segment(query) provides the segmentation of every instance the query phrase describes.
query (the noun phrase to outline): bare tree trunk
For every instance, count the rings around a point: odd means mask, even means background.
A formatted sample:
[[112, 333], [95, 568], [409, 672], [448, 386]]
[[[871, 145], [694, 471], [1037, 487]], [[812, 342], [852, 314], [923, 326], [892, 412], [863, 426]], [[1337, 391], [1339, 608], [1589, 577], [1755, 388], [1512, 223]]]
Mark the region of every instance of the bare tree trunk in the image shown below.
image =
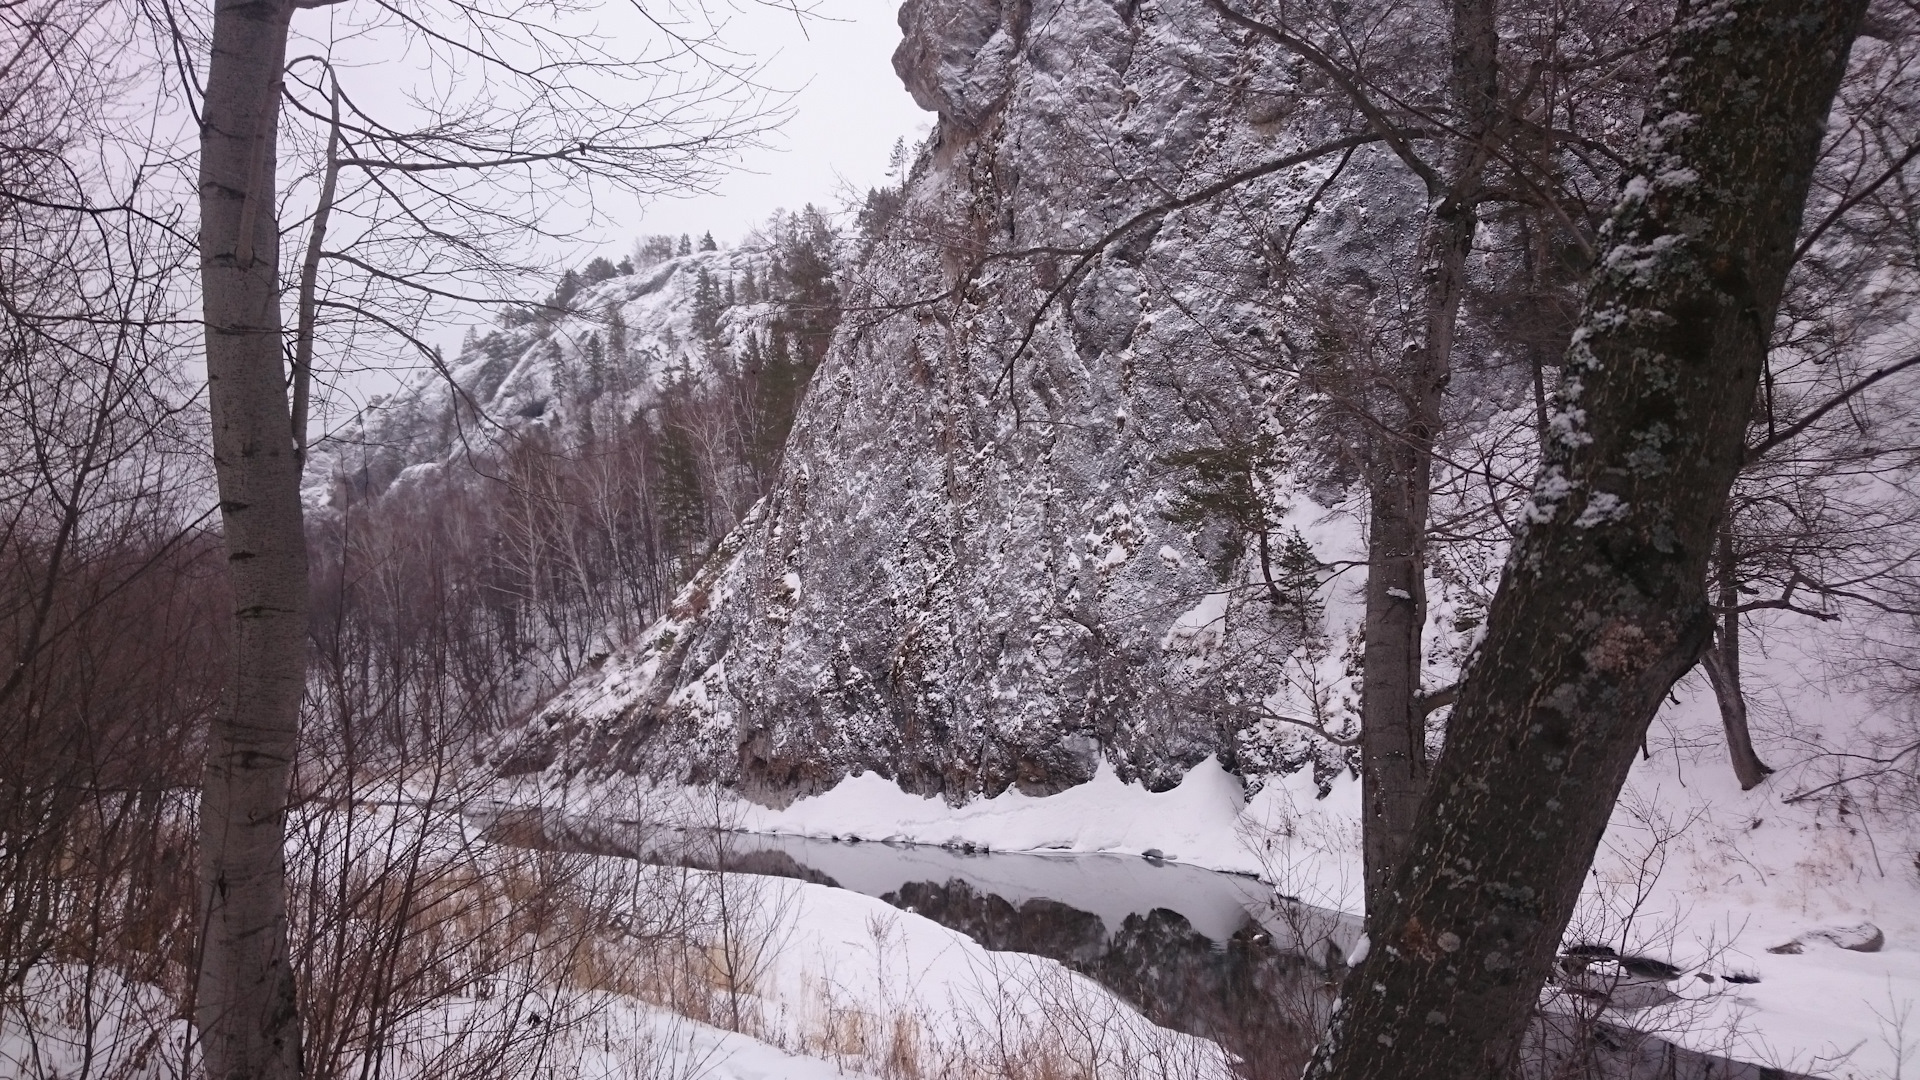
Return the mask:
[[1743, 790], [1752, 790], [1774, 771], [1759, 759], [1752, 744], [1741, 677], [1740, 660], [1737, 563], [1734, 557], [1731, 526], [1723, 521], [1720, 528], [1716, 564], [1718, 587], [1716, 602], [1721, 614], [1715, 642], [1703, 652], [1701, 663], [1715, 695], [1727, 739], [1732, 766]]
[[1705, 578], [1728, 493], [1741, 465], [1745, 432], [1824, 128], [1866, 0], [1725, 0], [1683, 8], [1644, 128], [1640, 162], [1611, 218], [1556, 405], [1556, 436], [1488, 621], [1488, 634], [1461, 690], [1441, 760], [1388, 908], [1345, 987], [1328, 1034], [1306, 1073], [1309, 1080], [1505, 1076], [1645, 729], [1674, 682], [1696, 661], [1713, 630]]
[[284, 841], [287, 792], [304, 684], [308, 579], [300, 490], [301, 460], [293, 437], [282, 351], [275, 176], [279, 97], [291, 3], [286, 0], [218, 0], [215, 10], [201, 134], [201, 249], [213, 447], [233, 595], [232, 670], [224, 700], [210, 728], [201, 804], [201, 892], [203, 932], [195, 1011], [208, 1076], [214, 1080], [279, 1080], [301, 1074], [300, 1029], [288, 953]]
[[1420, 339], [1408, 349], [1378, 418], [1390, 429], [1373, 435], [1369, 463], [1370, 513], [1362, 686], [1363, 847], [1368, 919], [1386, 906], [1384, 894], [1405, 851], [1428, 780], [1424, 725], [1429, 710], [1422, 701], [1423, 631], [1426, 619], [1425, 552], [1432, 477], [1432, 451], [1443, 422], [1442, 410], [1451, 376], [1451, 354], [1478, 220], [1475, 208], [1498, 100], [1498, 40], [1492, 0], [1456, 0], [1453, 6], [1452, 97], [1462, 139], [1456, 141], [1444, 177], [1429, 180], [1432, 209], [1421, 240], [1424, 300]]
[[318, 272], [325, 253], [325, 239], [337, 192], [341, 166], [340, 90], [336, 80], [332, 88], [330, 121], [324, 171], [298, 280], [296, 296], [297, 313], [292, 374], [291, 430], [297, 453], [304, 457], [309, 437], [308, 427], [313, 357], [318, 315]]
[[[1425, 743], [1425, 713], [1419, 703], [1423, 630], [1427, 609], [1424, 581], [1424, 535], [1431, 482], [1431, 439], [1438, 425], [1415, 422], [1404, 427], [1397, 438], [1376, 435], [1370, 466], [1369, 568], [1365, 600], [1362, 730], [1363, 849], [1368, 919], [1384, 908], [1383, 896], [1408, 843], [1426, 787], [1428, 764]], [[1440, 392], [1418, 395], [1437, 421]], [[1422, 375], [1433, 374], [1428, 364], [1416, 364]], [[1431, 388], [1431, 378], [1414, 380]], [[1423, 348], [1417, 360], [1431, 355]]]

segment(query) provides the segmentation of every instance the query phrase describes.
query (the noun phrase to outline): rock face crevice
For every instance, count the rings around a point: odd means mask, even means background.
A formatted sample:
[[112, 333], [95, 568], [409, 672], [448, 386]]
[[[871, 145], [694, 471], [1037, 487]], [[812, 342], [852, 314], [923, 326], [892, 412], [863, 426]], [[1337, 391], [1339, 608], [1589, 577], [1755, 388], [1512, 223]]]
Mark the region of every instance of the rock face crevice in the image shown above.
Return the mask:
[[[1281, 230], [1330, 266], [1359, 263], [1346, 253], [1392, 250], [1421, 202], [1388, 168], [1347, 168], [1340, 196], [1296, 223], [1337, 157], [1274, 174], [1218, 202], [1169, 215], [1123, 237], [1070, 281], [1080, 250], [1166, 197], [1338, 135], [1338, 120], [1293, 103], [1279, 122], [1268, 100], [1257, 126], [1244, 87], [1253, 57], [1194, 0], [908, 0], [895, 65], [917, 102], [940, 113], [940, 130], [917, 162], [902, 211], [847, 285], [848, 315], [801, 408], [775, 488], [684, 593], [667, 619], [561, 693], [500, 751], [512, 768], [631, 772], [669, 781], [719, 781], [773, 803], [825, 789], [853, 771], [877, 770], [912, 791], [959, 800], [1009, 789], [1046, 793], [1089, 780], [1104, 759], [1124, 778], [1165, 789], [1208, 755], [1247, 769], [1343, 766], [1327, 744], [1248, 728], [1250, 708], [1275, 689], [1301, 640], [1299, 619], [1253, 585], [1253, 549], [1223, 525], [1169, 518], [1193, 477], [1178, 455], [1201, 448], [1293, 440], [1286, 472], [1308, 491], [1344, 451], [1286, 430], [1294, 389], [1273, 375], [1272, 280], [1259, 254]], [[1324, 516], [1324, 508], [1274, 495], [1274, 529]]]

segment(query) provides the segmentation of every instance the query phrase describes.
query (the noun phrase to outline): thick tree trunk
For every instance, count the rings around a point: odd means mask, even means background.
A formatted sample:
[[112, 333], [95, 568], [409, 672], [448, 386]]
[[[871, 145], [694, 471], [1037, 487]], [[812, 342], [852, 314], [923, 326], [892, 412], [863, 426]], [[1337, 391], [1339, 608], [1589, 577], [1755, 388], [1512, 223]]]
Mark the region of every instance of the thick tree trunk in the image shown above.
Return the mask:
[[1510, 1063], [1637, 748], [1668, 689], [1698, 658], [1714, 628], [1704, 585], [1717, 527], [1740, 463], [1746, 425], [1825, 124], [1866, 0], [1719, 0], [1683, 8], [1646, 124], [1640, 169], [1612, 215], [1554, 410], [1554, 443], [1489, 617], [1488, 632], [1452, 712], [1448, 739], [1404, 865], [1307, 1076], [1348, 1080], [1502, 1076]]
[[1718, 577], [1718, 594], [1716, 602], [1722, 612], [1715, 642], [1703, 653], [1701, 663], [1715, 695], [1727, 739], [1731, 763], [1743, 790], [1752, 790], [1774, 771], [1759, 759], [1752, 743], [1741, 677], [1737, 576], [1737, 564], [1734, 556], [1731, 529], [1724, 521], [1720, 527], [1716, 569]]
[[1420, 255], [1424, 280], [1423, 317], [1417, 341], [1408, 349], [1375, 418], [1387, 429], [1373, 435], [1368, 474], [1370, 505], [1362, 683], [1363, 854], [1368, 917], [1371, 923], [1405, 849], [1427, 784], [1426, 715], [1421, 698], [1424, 624], [1426, 620], [1425, 553], [1432, 475], [1432, 451], [1443, 422], [1442, 411], [1451, 375], [1451, 356], [1478, 219], [1474, 211], [1497, 107], [1498, 65], [1495, 15], [1492, 0], [1456, 0], [1452, 14], [1452, 98], [1459, 131], [1466, 135], [1452, 149], [1444, 177], [1429, 185], [1433, 205], [1422, 236]]
[[300, 1032], [287, 939], [284, 849], [286, 801], [304, 680], [308, 579], [299, 489], [301, 464], [292, 433], [282, 352], [275, 183], [275, 147], [280, 87], [291, 4], [285, 0], [217, 0], [203, 114], [200, 192], [204, 314], [214, 456], [234, 603], [231, 671], [224, 701], [209, 731], [201, 808], [201, 892], [203, 933], [195, 1012], [208, 1077], [218, 1080], [279, 1080], [300, 1074]]

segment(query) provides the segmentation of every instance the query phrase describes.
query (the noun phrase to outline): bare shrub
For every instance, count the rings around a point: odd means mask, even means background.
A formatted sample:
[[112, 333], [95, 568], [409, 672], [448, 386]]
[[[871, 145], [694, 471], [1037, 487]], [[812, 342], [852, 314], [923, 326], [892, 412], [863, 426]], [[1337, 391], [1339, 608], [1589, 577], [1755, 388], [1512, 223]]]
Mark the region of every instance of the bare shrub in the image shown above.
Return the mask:
[[189, 451], [200, 425], [183, 372], [177, 286], [185, 253], [170, 208], [147, 199], [146, 184], [162, 189], [123, 130], [140, 118], [115, 36], [116, 3], [29, 1], [0, 7], [0, 329], [0, 745], [7, 755], [0, 771], [0, 1075], [116, 1078], [161, 1071], [181, 1054], [175, 999], [192, 952], [192, 815], [184, 791], [196, 781], [198, 732], [219, 690], [221, 596], [209, 537], [199, 525], [204, 468]]

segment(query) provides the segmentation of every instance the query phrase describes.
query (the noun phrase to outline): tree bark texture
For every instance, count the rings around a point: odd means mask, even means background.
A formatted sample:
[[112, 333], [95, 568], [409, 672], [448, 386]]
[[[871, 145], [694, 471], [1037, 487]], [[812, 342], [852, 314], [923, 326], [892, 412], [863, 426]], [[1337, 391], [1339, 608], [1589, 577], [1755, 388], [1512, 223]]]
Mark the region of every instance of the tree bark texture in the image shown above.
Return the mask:
[[200, 194], [203, 296], [213, 449], [233, 597], [232, 666], [223, 702], [210, 728], [201, 802], [201, 893], [203, 934], [194, 1011], [208, 1078], [215, 1080], [278, 1080], [300, 1075], [300, 1029], [288, 952], [284, 846], [287, 793], [304, 684], [308, 577], [299, 487], [301, 462], [292, 434], [282, 350], [275, 181], [277, 116], [291, 7], [289, 0], [217, 0], [202, 122]]
[[1455, 0], [1452, 11], [1451, 96], [1458, 132], [1443, 173], [1429, 184], [1430, 214], [1419, 243], [1424, 293], [1420, 323], [1374, 419], [1379, 421], [1369, 453], [1368, 583], [1365, 595], [1362, 712], [1363, 859], [1369, 922], [1378, 910], [1409, 840], [1427, 784], [1426, 709], [1422, 704], [1423, 632], [1426, 619], [1425, 552], [1433, 469], [1432, 455], [1451, 374], [1451, 356], [1478, 220], [1475, 209], [1498, 105], [1498, 38], [1493, 0]]
[[1727, 740], [1732, 767], [1743, 790], [1752, 790], [1774, 771], [1762, 761], [1753, 747], [1741, 676], [1738, 578], [1737, 562], [1734, 556], [1731, 528], [1723, 521], [1719, 533], [1716, 567], [1718, 578], [1716, 602], [1720, 609], [1719, 624], [1714, 643], [1704, 651], [1701, 662], [1715, 696]]
[[1866, 0], [1717, 0], [1682, 7], [1643, 130], [1639, 163], [1608, 223], [1551, 420], [1553, 442], [1489, 617], [1488, 633], [1463, 685], [1412, 843], [1364, 957], [1346, 981], [1329, 1030], [1306, 1075], [1317, 1080], [1505, 1076], [1636, 751], [1666, 692], [1697, 660], [1714, 630], [1705, 581], [1720, 519], [1741, 461], [1744, 433], [1825, 125]]

